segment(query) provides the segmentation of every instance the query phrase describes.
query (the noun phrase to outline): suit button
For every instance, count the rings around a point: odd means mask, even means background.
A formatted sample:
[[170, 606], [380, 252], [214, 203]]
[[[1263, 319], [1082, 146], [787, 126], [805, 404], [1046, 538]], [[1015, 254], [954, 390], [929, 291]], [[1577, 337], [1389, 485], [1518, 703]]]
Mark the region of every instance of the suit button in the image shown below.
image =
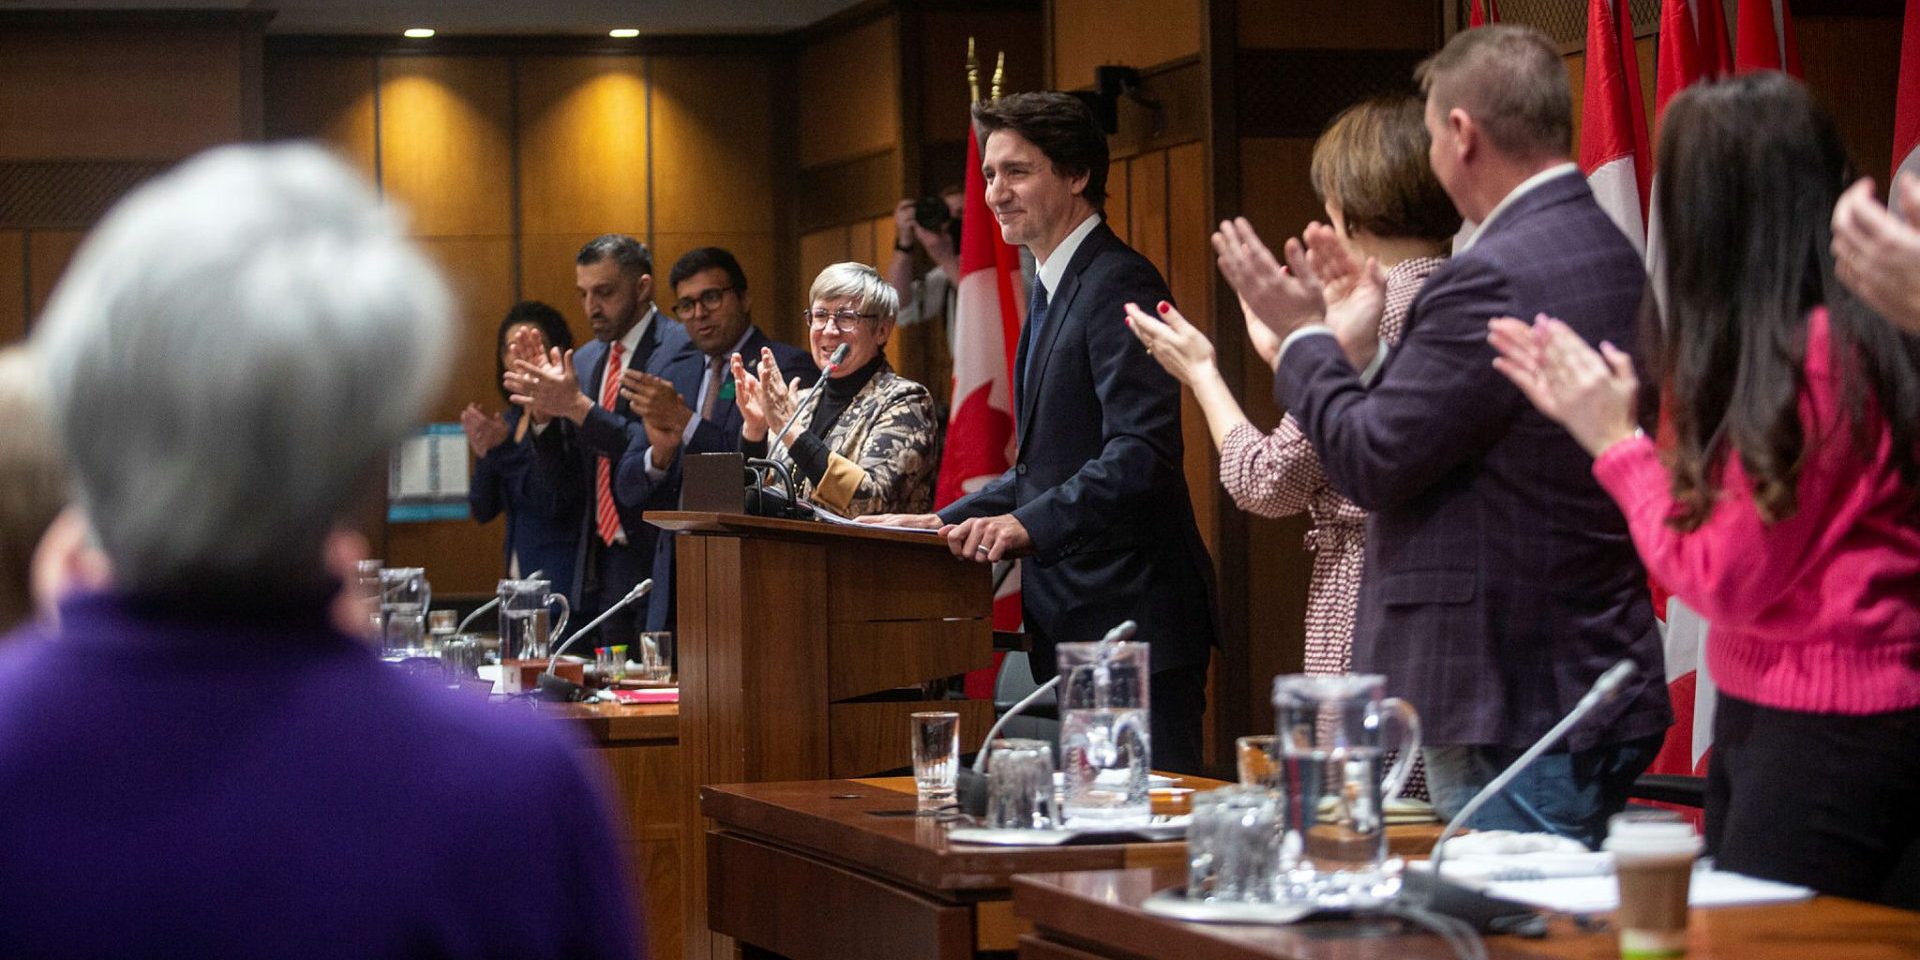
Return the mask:
[[1016, 466], [1017, 475], [1025, 476], [1028, 472], [1028, 465], [1024, 463], [1021, 463]]

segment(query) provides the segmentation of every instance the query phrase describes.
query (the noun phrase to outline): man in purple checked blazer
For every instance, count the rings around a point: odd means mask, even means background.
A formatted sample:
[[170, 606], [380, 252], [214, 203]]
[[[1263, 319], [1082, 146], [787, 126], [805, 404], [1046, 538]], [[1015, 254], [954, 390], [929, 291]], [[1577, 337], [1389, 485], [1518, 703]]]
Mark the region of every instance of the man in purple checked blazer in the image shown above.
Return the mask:
[[1354, 650], [1354, 670], [1387, 674], [1390, 691], [1411, 701], [1425, 720], [1429, 782], [1438, 811], [1447, 818], [1574, 706], [1603, 671], [1624, 658], [1639, 668], [1626, 687], [1473, 819], [1472, 827], [1551, 831], [1596, 844], [1633, 781], [1654, 757], [1670, 720], [1661, 650], [1644, 574], [1620, 514], [1591, 476], [1591, 458], [1493, 369], [1486, 325], [1492, 317], [1552, 314], [1589, 339], [1631, 348], [1646, 278], [1638, 254], [1598, 204], [1569, 155], [1572, 108], [1564, 66], [1548, 39], [1529, 27], [1497, 26], [1463, 32], [1420, 68], [1434, 171], [1466, 220], [1480, 224], [1454, 257], [1427, 280], [1407, 317], [1405, 340], [1388, 355], [1345, 318], [1371, 310], [1368, 280], [1340, 301], [1325, 301], [1311, 259], [1290, 250], [1295, 270], [1285, 273], [1245, 223], [1225, 224], [1215, 239], [1223, 272], [1283, 343], [1273, 384], [1278, 403], [1298, 417], [1336, 489], [1371, 512]]

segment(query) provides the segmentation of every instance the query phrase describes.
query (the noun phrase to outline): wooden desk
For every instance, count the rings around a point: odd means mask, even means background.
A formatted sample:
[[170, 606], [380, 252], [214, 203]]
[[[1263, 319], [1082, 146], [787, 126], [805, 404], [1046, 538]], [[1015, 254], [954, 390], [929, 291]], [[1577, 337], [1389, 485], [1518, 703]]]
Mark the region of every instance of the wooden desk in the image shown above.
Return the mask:
[[[1164, 868], [1024, 875], [1014, 879], [1014, 910], [1036, 930], [1020, 938], [1021, 960], [1188, 960], [1451, 960], [1453, 954], [1438, 937], [1422, 932], [1408, 932], [1391, 921], [1327, 921], [1283, 927], [1189, 924], [1147, 914], [1138, 905], [1153, 892], [1185, 882], [1182, 872]], [[1693, 911], [1687, 960], [1905, 960], [1920, 956], [1920, 914], [1823, 896], [1806, 903]], [[1545, 940], [1493, 937], [1486, 940], [1490, 960], [1619, 960], [1616, 934], [1610, 929], [1583, 931], [1567, 918], [1555, 918]]]
[[[534, 709], [539, 715], [577, 724], [586, 731], [591, 742], [588, 750], [606, 771], [613, 786], [629, 874], [638, 885], [635, 904], [646, 927], [648, 956], [662, 960], [679, 957], [684, 945], [680, 866], [681, 832], [678, 796], [680, 792], [679, 713], [677, 705], [542, 704]], [[516, 704], [501, 704], [500, 709], [526, 709]]]
[[[702, 813], [714, 823], [706, 838], [709, 886], [709, 929], [738, 939], [744, 957], [773, 953], [799, 960], [864, 960], [868, 958], [970, 958], [978, 953], [1015, 950], [1026, 926], [1010, 909], [1013, 874], [1161, 866], [1184, 875], [1185, 845], [1173, 843], [1031, 848], [988, 847], [950, 844], [946, 825], [931, 817], [917, 817], [910, 777], [877, 780], [829, 780], [709, 786], [701, 788]], [[1402, 846], [1430, 846], [1436, 827], [1394, 828]], [[1183, 777], [1186, 785], [1208, 790], [1219, 782]]]

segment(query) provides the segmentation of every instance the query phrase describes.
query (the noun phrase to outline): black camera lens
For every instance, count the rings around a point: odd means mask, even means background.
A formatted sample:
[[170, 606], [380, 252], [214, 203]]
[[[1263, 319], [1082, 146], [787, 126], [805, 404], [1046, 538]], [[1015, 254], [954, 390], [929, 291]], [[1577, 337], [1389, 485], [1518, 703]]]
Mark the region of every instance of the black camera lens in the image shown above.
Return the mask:
[[915, 201], [914, 216], [917, 223], [928, 230], [938, 232], [942, 230], [952, 218], [946, 202], [939, 197], [924, 197]]

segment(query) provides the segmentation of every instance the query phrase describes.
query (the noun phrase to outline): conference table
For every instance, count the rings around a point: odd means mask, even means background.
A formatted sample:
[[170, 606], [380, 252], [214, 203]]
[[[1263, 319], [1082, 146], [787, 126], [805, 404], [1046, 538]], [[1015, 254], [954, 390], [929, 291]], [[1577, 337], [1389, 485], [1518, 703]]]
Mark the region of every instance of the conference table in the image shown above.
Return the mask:
[[[1034, 929], [1018, 938], [1022, 960], [1188, 960], [1449, 960], [1456, 955], [1440, 937], [1390, 920], [1318, 921], [1287, 926], [1185, 923], [1148, 913], [1140, 906], [1152, 893], [1184, 884], [1184, 871], [1168, 867], [1027, 874], [1013, 878], [1013, 910]], [[1909, 960], [1920, 955], [1920, 914], [1828, 896], [1797, 903], [1693, 910], [1690, 922], [1688, 960]], [[1583, 924], [1566, 917], [1553, 917], [1546, 938], [1486, 937], [1489, 960], [1618, 960], [1617, 934], [1604, 920]]]
[[[1184, 875], [1185, 844], [1176, 842], [1018, 848], [959, 844], [948, 840], [949, 821], [918, 814], [911, 777], [711, 785], [700, 788], [701, 810], [713, 823], [706, 837], [709, 889], [708, 928], [737, 940], [743, 958], [776, 955], [801, 960], [955, 960], [1016, 950], [1029, 925], [1014, 913], [1012, 901], [1015, 874], [1151, 867]], [[1425, 853], [1438, 836], [1438, 823], [1389, 828], [1391, 846], [1404, 856]], [[1157, 812], [1179, 812], [1177, 791], [1156, 796]], [[1209, 789], [1221, 783], [1203, 778], [1178, 778], [1180, 789]]]

